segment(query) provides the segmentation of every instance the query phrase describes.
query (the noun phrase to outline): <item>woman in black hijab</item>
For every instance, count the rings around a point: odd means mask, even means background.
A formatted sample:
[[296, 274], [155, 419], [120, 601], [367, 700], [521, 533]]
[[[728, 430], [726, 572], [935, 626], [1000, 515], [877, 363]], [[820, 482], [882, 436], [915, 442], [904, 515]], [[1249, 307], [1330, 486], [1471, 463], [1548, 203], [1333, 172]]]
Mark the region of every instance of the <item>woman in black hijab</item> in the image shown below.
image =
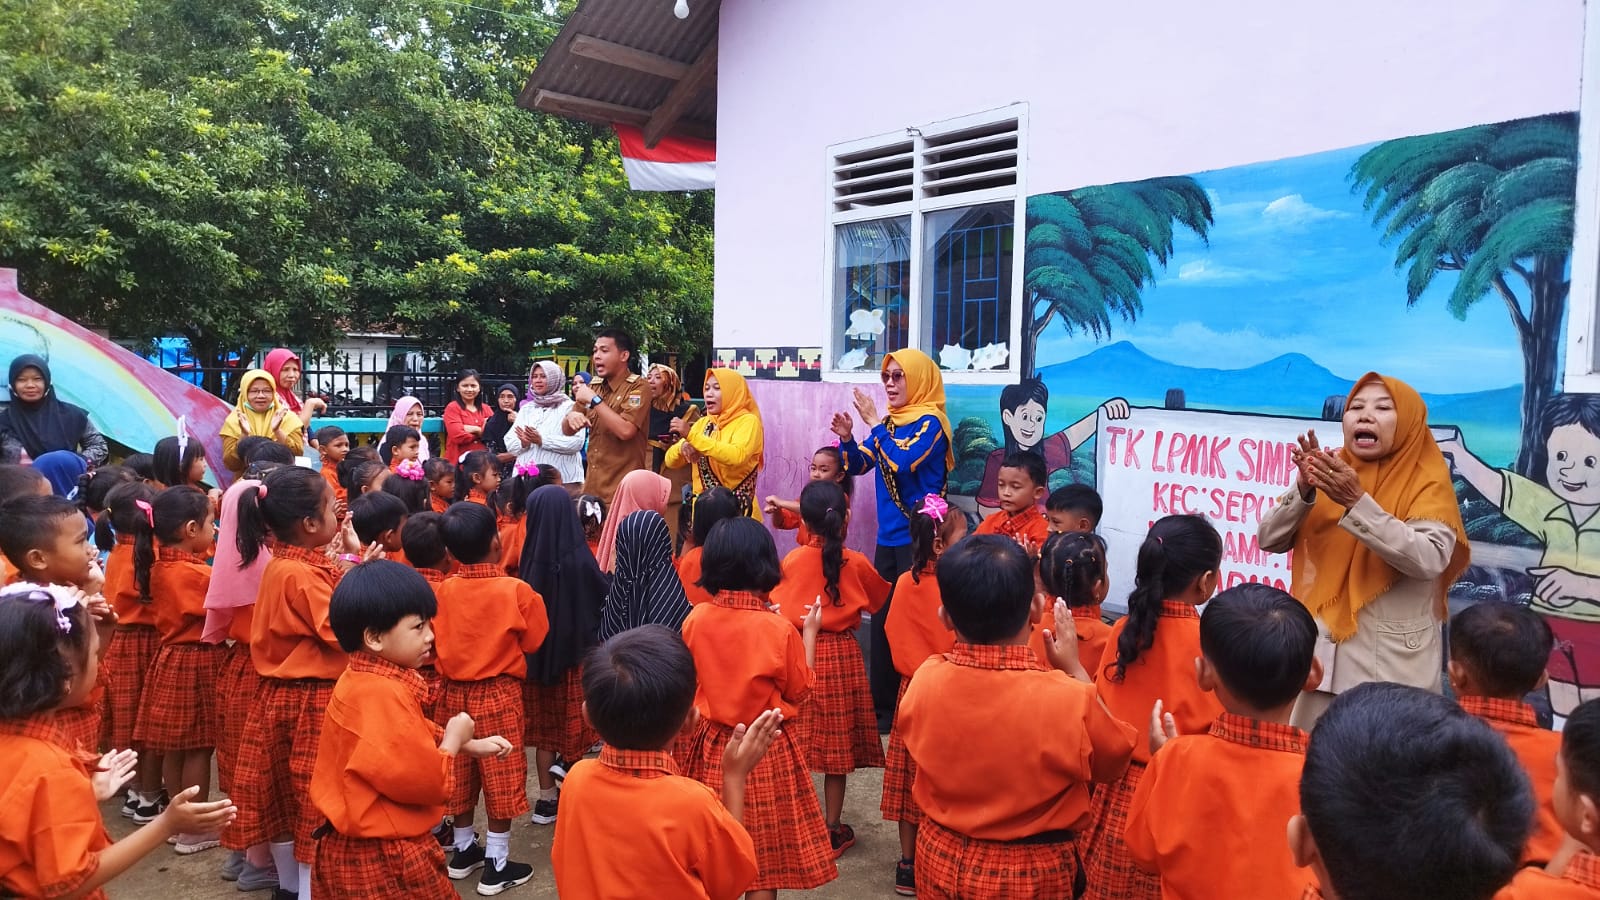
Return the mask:
[[512, 427], [519, 409], [520, 392], [517, 386], [510, 383], [502, 383], [493, 398], [487, 402], [491, 404], [491, 414], [484, 426], [481, 439], [486, 447], [495, 457], [502, 470], [502, 478], [508, 478], [518, 455], [507, 451], [505, 437]]
[[96, 429], [83, 409], [59, 399], [52, 383], [50, 369], [44, 358], [34, 354], [22, 354], [11, 361], [8, 377], [11, 399], [5, 410], [0, 412], [0, 463], [18, 463], [24, 450], [32, 460], [52, 451], [68, 451], [81, 454], [92, 468], [105, 462], [108, 452], [106, 440]]

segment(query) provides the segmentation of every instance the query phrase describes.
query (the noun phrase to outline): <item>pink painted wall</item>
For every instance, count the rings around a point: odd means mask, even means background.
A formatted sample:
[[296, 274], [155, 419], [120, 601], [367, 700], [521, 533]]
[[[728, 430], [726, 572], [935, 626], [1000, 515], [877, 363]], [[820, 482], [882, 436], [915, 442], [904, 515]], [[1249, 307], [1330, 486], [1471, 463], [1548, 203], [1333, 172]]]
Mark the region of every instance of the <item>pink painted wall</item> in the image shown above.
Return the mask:
[[[834, 411], [852, 411], [851, 392], [854, 385], [835, 383], [802, 383], [752, 379], [748, 382], [761, 410], [765, 434], [764, 468], [758, 480], [758, 496], [764, 500], [769, 495], [795, 500], [809, 479], [809, 463], [815, 450], [836, 440], [829, 427]], [[875, 546], [876, 524], [875, 506], [876, 474], [855, 480], [847, 546], [871, 556]], [[775, 532], [780, 556], [794, 547], [794, 532]], [[864, 438], [869, 430], [858, 422], [855, 431], [857, 439]], [[879, 409], [887, 409], [887, 402], [879, 387], [877, 399]]]
[[1583, 0], [1352, 0], [1314, 5], [1271, 0], [1153, 1], [1137, 4], [1034, 2], [976, 3], [971, 0], [723, 0], [720, 44], [715, 345], [720, 347], [821, 344], [827, 202], [826, 146], [1023, 101], [1029, 104], [1027, 194], [1161, 175], [1179, 174], [1577, 108], [1583, 32]]

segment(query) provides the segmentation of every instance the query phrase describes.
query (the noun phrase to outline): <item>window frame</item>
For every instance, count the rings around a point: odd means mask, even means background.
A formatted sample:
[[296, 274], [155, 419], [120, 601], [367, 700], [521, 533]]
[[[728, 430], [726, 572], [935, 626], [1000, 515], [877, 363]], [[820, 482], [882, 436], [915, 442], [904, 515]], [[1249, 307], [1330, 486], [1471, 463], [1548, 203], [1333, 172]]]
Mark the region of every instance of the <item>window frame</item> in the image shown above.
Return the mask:
[[[908, 296], [914, 299], [906, 322], [911, 346], [927, 353], [937, 364], [939, 348], [919, 347], [925, 331], [923, 286], [926, 251], [924, 219], [927, 213], [1004, 202], [1013, 203], [1013, 242], [1008, 357], [1006, 367], [983, 371], [940, 370], [946, 383], [1007, 385], [1016, 381], [1021, 371], [1019, 356], [1022, 344], [1023, 278], [1025, 256], [1028, 148], [1028, 104], [1020, 103], [832, 145], [825, 149], [827, 219], [823, 269], [822, 306], [824, 318], [822, 381], [849, 383], [876, 383], [881, 379], [878, 369], [840, 370], [834, 367], [842, 348], [835, 330], [835, 269], [838, 225], [910, 215], [911, 224]], [[1017, 122], [1016, 185], [924, 198], [922, 158], [928, 136], [935, 137], [1013, 119]], [[832, 173], [837, 157], [904, 142], [909, 135], [913, 141], [911, 200], [845, 211], [834, 210]]]
[[1591, 2], [1586, 5], [1579, 118], [1579, 165], [1576, 182], [1575, 224], [1568, 306], [1563, 391], [1571, 393], [1600, 393], [1600, 3]]

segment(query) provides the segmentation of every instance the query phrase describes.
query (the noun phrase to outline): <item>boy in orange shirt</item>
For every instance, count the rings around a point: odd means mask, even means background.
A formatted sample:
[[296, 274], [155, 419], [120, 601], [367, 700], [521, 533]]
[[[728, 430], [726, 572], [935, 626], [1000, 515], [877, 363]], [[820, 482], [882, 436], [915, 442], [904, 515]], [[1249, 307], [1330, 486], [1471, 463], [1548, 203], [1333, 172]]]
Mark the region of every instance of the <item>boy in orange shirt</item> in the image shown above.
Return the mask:
[[395, 562], [379, 560], [350, 569], [333, 592], [329, 612], [331, 627], [350, 659], [328, 702], [311, 780], [310, 800], [325, 821], [318, 831], [310, 900], [418, 898], [452, 900], [458, 895], [444, 873], [443, 851], [429, 833], [439, 820], [450, 791], [455, 758], [462, 754], [480, 757], [507, 756], [513, 747], [503, 736], [473, 739], [474, 724], [468, 713], [457, 713], [443, 729], [426, 718], [421, 707], [426, 688], [415, 669], [432, 658], [433, 635], [430, 620], [438, 611], [435, 596], [418, 574]]
[[338, 426], [328, 425], [318, 429], [312, 439], [311, 445], [321, 455], [321, 475], [334, 492], [341, 515], [347, 502], [347, 490], [341, 481], [339, 475], [339, 467], [348, 455], [351, 448], [349, 436]]
[[1079, 661], [1072, 619], [1063, 602], [1056, 602], [1049, 645], [1057, 671], [1044, 670], [1026, 644], [1033, 626], [1045, 611], [1045, 597], [1035, 593], [1032, 567], [1024, 551], [1009, 537], [977, 534], [953, 546], [939, 560], [937, 570], [943, 621], [956, 632], [956, 644], [948, 654], [930, 659], [918, 669], [899, 706], [897, 724], [917, 769], [912, 795], [925, 815], [917, 834], [916, 879], [920, 897], [1071, 897], [1078, 868], [1074, 833], [1090, 821], [1089, 784], [1114, 782], [1126, 771], [1135, 741], [1135, 728], [1112, 718]]
[[1031, 452], [1014, 452], [1004, 457], [997, 479], [997, 490], [1001, 511], [985, 518], [974, 534], [1000, 534], [1014, 539], [1035, 555], [1050, 533], [1050, 526], [1040, 506], [1048, 490], [1048, 481], [1043, 457]]
[[558, 895], [576, 897], [737, 898], [757, 875], [755, 846], [742, 823], [747, 775], [762, 758], [782, 717], [777, 709], [763, 711], [749, 727], [739, 726], [724, 751], [721, 801], [707, 786], [681, 775], [670, 750], [676, 737], [695, 720], [696, 672], [691, 654], [677, 632], [660, 625], [646, 625], [621, 633], [590, 651], [583, 668], [584, 716], [605, 741], [599, 759], [575, 762], [564, 783], [566, 809], [557, 821], [551, 857]]
[[402, 499], [385, 491], [380, 490], [362, 494], [349, 504], [350, 523], [362, 547], [369, 547], [376, 542], [384, 552], [384, 558], [405, 564], [402, 540], [403, 529], [408, 517], [408, 509]]
[[1198, 678], [1201, 688], [1215, 693], [1225, 711], [1205, 733], [1180, 736], [1155, 705], [1150, 728], [1151, 759], [1132, 799], [1124, 839], [1133, 863], [1160, 877], [1161, 897], [1188, 900], [1226, 900], [1246, 896], [1290, 898], [1305, 882], [1282, 839], [1285, 823], [1299, 811], [1298, 789], [1307, 735], [1288, 723], [1296, 698], [1319, 683], [1322, 672], [1313, 655], [1317, 629], [1310, 612], [1289, 594], [1265, 584], [1250, 583], [1224, 591], [1209, 602], [1201, 618]]
[[[485, 730], [508, 737], [514, 750], [508, 755], [475, 761], [459, 758], [455, 766], [455, 785], [446, 812], [454, 818], [454, 850], [447, 870], [452, 879], [460, 880], [483, 867], [476, 891], [491, 896], [532, 879], [532, 866], [508, 860], [511, 819], [530, 811], [526, 790], [527, 758], [522, 748], [525, 728], [522, 686], [528, 672], [525, 654], [537, 651], [550, 631], [543, 600], [525, 581], [505, 576], [498, 563], [501, 550], [494, 512], [480, 503], [457, 503], [439, 518], [444, 545], [461, 566], [438, 587], [439, 613], [435, 620], [437, 668], [444, 681], [437, 709], [440, 717], [464, 710]], [[476, 844], [473, 826], [480, 789], [487, 817], [485, 845]]]
[[1092, 486], [1081, 484], [1069, 484], [1051, 492], [1045, 503], [1045, 515], [1051, 533], [1057, 534], [1095, 531], [1103, 511], [1103, 500]]
[[1450, 624], [1450, 660], [1447, 667], [1452, 690], [1463, 709], [1482, 719], [1505, 738], [1528, 774], [1538, 806], [1533, 831], [1523, 855], [1523, 862], [1549, 863], [1565, 841], [1565, 832], [1555, 814], [1553, 795], [1562, 736], [1539, 726], [1534, 709], [1522, 700], [1526, 695], [1545, 686], [1546, 666], [1555, 640], [1546, 620], [1526, 607], [1504, 602], [1480, 602], [1456, 614]]
[[1600, 897], [1600, 832], [1600, 701], [1582, 703], [1568, 718], [1561, 734], [1561, 747], [1556, 759], [1557, 778], [1554, 788], [1555, 811], [1570, 841], [1566, 851], [1573, 854], [1565, 863], [1553, 863], [1548, 869], [1524, 868], [1517, 873], [1508, 887], [1496, 895], [1497, 900], [1595, 900]]

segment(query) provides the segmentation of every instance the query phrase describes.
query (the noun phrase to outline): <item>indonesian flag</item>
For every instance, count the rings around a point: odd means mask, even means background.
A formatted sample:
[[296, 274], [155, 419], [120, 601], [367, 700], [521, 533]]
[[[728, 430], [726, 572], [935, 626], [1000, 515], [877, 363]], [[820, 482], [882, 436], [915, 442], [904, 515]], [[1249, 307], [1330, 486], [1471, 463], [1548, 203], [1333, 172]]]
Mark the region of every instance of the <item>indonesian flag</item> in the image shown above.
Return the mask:
[[688, 191], [714, 188], [715, 183], [715, 143], [678, 137], [665, 137], [653, 148], [647, 148], [642, 132], [634, 126], [615, 124], [613, 128], [618, 136], [625, 171], [632, 189], [640, 191]]

